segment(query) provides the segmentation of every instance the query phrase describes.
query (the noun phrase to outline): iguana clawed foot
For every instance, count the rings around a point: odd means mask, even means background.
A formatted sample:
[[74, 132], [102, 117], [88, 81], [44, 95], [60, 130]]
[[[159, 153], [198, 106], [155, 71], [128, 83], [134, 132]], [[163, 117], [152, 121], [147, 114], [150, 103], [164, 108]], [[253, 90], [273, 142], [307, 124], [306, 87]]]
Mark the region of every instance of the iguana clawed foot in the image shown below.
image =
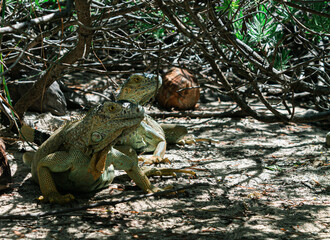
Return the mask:
[[153, 185], [152, 185], [150, 189], [148, 189], [148, 193], [152, 193], [159, 192], [171, 189], [174, 187], [171, 185], [169, 185], [164, 188], [160, 188]]
[[[148, 177], [153, 176], [172, 176], [176, 177], [176, 173], [185, 173], [190, 174], [194, 176], [196, 176], [196, 174], [194, 171], [181, 169], [162, 168], [158, 168], [142, 167], [141, 169], [144, 175]], [[171, 185], [169, 185], [164, 188], [160, 188], [153, 185], [151, 185], [146, 191], [149, 193], [161, 192], [162, 191], [171, 189], [174, 187]]]
[[48, 196], [47, 197], [41, 196], [38, 198], [36, 199], [39, 201], [43, 203], [54, 203], [58, 204], [63, 205], [67, 204], [71, 202], [75, 199], [73, 195], [71, 194], [67, 194], [63, 195], [53, 192], [55, 193], [48, 194]]
[[166, 163], [171, 164], [171, 161], [167, 158], [163, 158], [159, 156], [151, 155], [153, 156], [140, 156], [139, 155], [138, 160], [144, 162], [142, 163], [150, 165], [153, 164]]

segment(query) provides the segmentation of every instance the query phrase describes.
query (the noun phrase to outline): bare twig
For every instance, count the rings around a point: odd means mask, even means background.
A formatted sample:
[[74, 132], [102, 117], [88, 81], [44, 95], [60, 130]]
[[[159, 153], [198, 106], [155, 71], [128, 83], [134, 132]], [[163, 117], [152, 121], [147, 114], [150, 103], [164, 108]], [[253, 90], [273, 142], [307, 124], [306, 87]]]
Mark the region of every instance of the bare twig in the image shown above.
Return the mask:
[[66, 18], [70, 16], [71, 16], [72, 12], [71, 6], [73, 2], [69, 0], [66, 2], [71, 3], [67, 5], [70, 6], [64, 11], [59, 11], [55, 13], [53, 13], [40, 17], [32, 19], [29, 21], [24, 22], [20, 23], [16, 23], [16, 24], [0, 28], [0, 34], [2, 34], [16, 32], [22, 31], [25, 28], [40, 24], [44, 24], [58, 20], [62, 18]]
[[[290, 100], [289, 96], [293, 97], [301, 93], [308, 93], [305, 97], [314, 102], [315, 108], [324, 111], [330, 110], [329, 65], [329, 46], [321, 29], [316, 44], [309, 30], [297, 24], [298, 28], [282, 19], [291, 17], [287, 7], [291, 4], [310, 15], [316, 14], [321, 17], [328, 17], [319, 11], [315, 12], [304, 5], [295, 6], [286, 1], [279, 0], [275, 4], [265, 0], [257, 2], [241, 1], [234, 11], [229, 7], [225, 10], [218, 11], [219, 1], [191, 1], [158, 0], [154, 1], [136, 1], [120, 2], [109, 5], [101, 1], [93, 1], [93, 14], [88, 22], [82, 20], [82, 15], [77, 15], [76, 19], [63, 17], [64, 23], [57, 21], [54, 14], [35, 20], [32, 26], [29, 19], [17, 10], [5, 18], [7, 24], [14, 22], [22, 23], [26, 20], [26, 25], [22, 25], [21, 31], [10, 33], [3, 39], [1, 53], [6, 54], [1, 63], [9, 68], [2, 75], [9, 79], [32, 78], [37, 76], [38, 80], [32, 90], [14, 107], [19, 109], [18, 114], [22, 115], [26, 106], [36, 99], [42, 89], [46, 88], [65, 71], [69, 73], [77, 71], [83, 71], [109, 75], [113, 79], [120, 79], [134, 72], [157, 71], [162, 74], [170, 67], [175, 66], [186, 68], [197, 76], [202, 87], [209, 83], [214, 86], [212, 90], [230, 96], [244, 112], [243, 116], [251, 116], [259, 120], [268, 122], [279, 121], [285, 122], [292, 121], [297, 113], [294, 109], [299, 102]], [[242, 24], [241, 35], [251, 34], [247, 28], [254, 20], [256, 14], [265, 16], [280, 29], [278, 33], [285, 32], [277, 42], [266, 46], [262, 43], [250, 42], [237, 36], [236, 24]], [[280, 85], [281, 91], [276, 91], [276, 97], [282, 100], [278, 105], [273, 105], [268, 102], [270, 92], [264, 86]], [[246, 99], [257, 96], [259, 101], [269, 110], [272, 115], [266, 115], [261, 111], [252, 107]], [[283, 53], [283, 49], [290, 49], [289, 62], [282, 68], [278, 68], [279, 59]], [[273, 7], [281, 6], [286, 15], [276, 14]], [[88, 54], [90, 37], [93, 37], [93, 54]], [[292, 16], [305, 25], [299, 14]], [[258, 9], [261, 4], [267, 11]], [[260, 31], [267, 31], [265, 24]], [[82, 11], [75, 6], [78, 14]], [[283, 106], [287, 111], [282, 113]], [[84, 5], [87, 1], [81, 1]], [[37, 29], [35, 23], [39, 23]], [[296, 50], [298, 45], [301, 49]]]

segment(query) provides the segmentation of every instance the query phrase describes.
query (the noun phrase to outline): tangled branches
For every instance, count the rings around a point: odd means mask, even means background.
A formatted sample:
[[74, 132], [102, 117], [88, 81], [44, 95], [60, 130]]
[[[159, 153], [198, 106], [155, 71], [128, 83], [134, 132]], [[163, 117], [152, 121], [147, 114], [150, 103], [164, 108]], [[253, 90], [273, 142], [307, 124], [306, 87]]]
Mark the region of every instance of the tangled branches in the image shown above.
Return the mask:
[[[161, 72], [173, 65], [187, 68], [198, 76], [203, 86], [230, 96], [246, 114], [265, 122], [307, 122], [325, 119], [330, 117], [329, 40], [329, 30], [330, 22], [326, 4], [322, 3], [293, 3], [280, 0], [274, 2], [264, 1], [259, 2], [242, 0], [198, 1], [157, 0], [153, 1], [96, 1], [75, 0], [74, 4], [69, 0], [59, 5], [45, 2], [38, 7], [27, 1], [25, 5], [19, 3], [6, 10], [4, 26], [0, 30], [3, 35], [1, 44], [2, 63], [4, 68], [1, 74], [7, 81], [19, 78], [36, 78], [36, 85], [14, 107], [21, 117], [30, 103], [40, 97], [39, 92], [48, 86], [65, 72], [88, 71], [111, 76], [123, 75], [134, 72], [151, 71]], [[310, 115], [296, 115], [295, 111], [298, 101], [302, 97], [313, 105], [317, 113]], [[260, 102], [265, 106], [266, 111], [254, 108], [252, 102]], [[19, 19], [19, 23], [11, 24], [15, 19]]]

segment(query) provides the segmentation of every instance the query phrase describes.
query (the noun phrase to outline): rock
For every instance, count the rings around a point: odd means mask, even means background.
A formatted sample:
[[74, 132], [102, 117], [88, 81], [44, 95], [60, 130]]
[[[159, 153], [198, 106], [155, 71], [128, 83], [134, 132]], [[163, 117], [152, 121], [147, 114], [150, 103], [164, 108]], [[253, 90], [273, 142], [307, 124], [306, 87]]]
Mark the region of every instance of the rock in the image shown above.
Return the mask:
[[[163, 84], [160, 89], [157, 95], [157, 100], [161, 107], [168, 109], [175, 108], [181, 110], [193, 109], [199, 99], [200, 95], [200, 91], [197, 79], [190, 73], [187, 70], [174, 67], [170, 69], [170, 71], [163, 76]], [[186, 88], [192, 88], [190, 89], [184, 89]]]
[[[67, 105], [65, 97], [63, 93], [60, 88], [59, 84], [55, 81], [46, 91], [42, 98], [33, 103], [29, 108], [29, 110], [40, 112], [50, 112], [55, 115], [62, 116], [66, 114]], [[9, 92], [11, 97], [14, 102], [18, 101], [20, 97], [24, 94], [31, 88], [35, 81], [16, 81], [12, 83], [8, 83]], [[42, 104], [40, 103], [42, 99]]]

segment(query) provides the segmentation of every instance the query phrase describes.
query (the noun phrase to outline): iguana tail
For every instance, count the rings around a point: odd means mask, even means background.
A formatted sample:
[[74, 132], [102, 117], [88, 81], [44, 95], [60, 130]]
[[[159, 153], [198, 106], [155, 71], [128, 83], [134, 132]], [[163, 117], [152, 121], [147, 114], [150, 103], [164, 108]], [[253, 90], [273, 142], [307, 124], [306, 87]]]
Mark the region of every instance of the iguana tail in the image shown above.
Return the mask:
[[25, 124], [23, 124], [20, 130], [21, 138], [22, 136], [23, 140], [36, 143], [38, 145], [40, 145], [47, 140], [50, 136], [50, 134], [43, 132], [40, 131], [36, 129], [34, 129], [29, 126]]
[[197, 142], [202, 142], [215, 143], [219, 143], [219, 140], [217, 140], [210, 138], [195, 138], [192, 134], [188, 134], [188, 132], [187, 127], [181, 125], [173, 124], [160, 124], [163, 130], [164, 130], [165, 136], [167, 143], [172, 144], [179, 144], [183, 145], [188, 144], [194, 144]]
[[34, 141], [35, 129], [34, 129], [29, 126], [25, 124], [23, 124], [20, 130], [23, 140], [30, 142], [33, 142]]
[[35, 152], [27, 152], [23, 154], [23, 161], [27, 166], [31, 167], [32, 162], [35, 154]]

